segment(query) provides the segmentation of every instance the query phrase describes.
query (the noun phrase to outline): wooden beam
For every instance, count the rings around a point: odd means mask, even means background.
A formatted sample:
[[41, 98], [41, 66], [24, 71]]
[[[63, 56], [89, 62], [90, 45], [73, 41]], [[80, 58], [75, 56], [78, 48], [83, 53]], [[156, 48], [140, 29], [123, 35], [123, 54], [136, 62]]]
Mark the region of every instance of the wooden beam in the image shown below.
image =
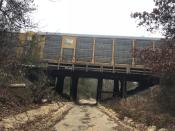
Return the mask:
[[115, 46], [114, 44], [115, 48], [114, 50], [115, 50], [114, 54], [115, 52], [114, 57], [115, 66], [117, 63], [117, 59], [116, 61], [117, 53], [116, 55], [117, 49], [117, 43], [115, 39]]
[[133, 40], [132, 43], [132, 66], [135, 66], [136, 62], [135, 54], [136, 52], [135, 51], [136, 47], [135, 44], [135, 40]]
[[103, 83], [103, 79], [101, 77], [99, 78], [98, 79], [97, 90], [96, 101], [100, 101], [101, 99], [101, 95]]
[[155, 41], [153, 41], [152, 46], [152, 47], [155, 52]]
[[113, 91], [101, 91], [101, 93], [112, 94], [113, 94]]
[[72, 62], [75, 63], [76, 63], [76, 48], [77, 44], [76, 41], [76, 37], [75, 39], [74, 42], [75, 40], [75, 45], [73, 51], [73, 57]]
[[97, 39], [93, 38], [93, 50], [92, 54], [93, 52], [92, 57], [92, 64], [96, 63], [95, 62], [95, 52], [96, 40]]
[[59, 94], [63, 94], [64, 80], [65, 76], [60, 75], [56, 77], [56, 90]]
[[7, 87], [14, 88], [25, 88], [26, 86], [26, 84], [24, 83], [13, 83], [15, 84], [11, 84]]
[[115, 79], [114, 82], [113, 93], [113, 97], [117, 97], [115, 96], [119, 95], [119, 80]]
[[126, 98], [127, 94], [127, 83], [125, 79], [124, 79], [120, 81], [122, 82], [121, 83], [120, 94], [122, 98]]
[[71, 81], [70, 94], [70, 96], [74, 102], [75, 101], [77, 100], [77, 90], [78, 86], [77, 88], [78, 84], [78, 77], [76, 76], [72, 76]]
[[113, 40], [112, 45], [112, 61], [111, 63], [114, 67], [115, 65], [115, 40]]
[[73, 54], [72, 63], [76, 63], [76, 48], [73, 49]]
[[63, 58], [62, 59], [63, 55], [63, 48], [61, 47], [60, 55], [59, 62], [62, 62]]
[[38, 43], [40, 50], [40, 59], [43, 59], [43, 52], [45, 44], [45, 36], [39, 36], [39, 43]]

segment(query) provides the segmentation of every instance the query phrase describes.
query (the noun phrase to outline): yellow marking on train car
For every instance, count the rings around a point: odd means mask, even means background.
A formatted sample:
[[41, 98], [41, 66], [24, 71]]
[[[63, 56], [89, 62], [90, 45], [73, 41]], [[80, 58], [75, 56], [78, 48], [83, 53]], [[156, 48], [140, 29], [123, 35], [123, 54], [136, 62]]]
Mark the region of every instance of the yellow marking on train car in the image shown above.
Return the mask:
[[136, 61], [135, 54], [136, 52], [135, 51], [136, 47], [135, 40], [133, 40], [132, 43], [132, 66], [135, 66]]
[[152, 46], [152, 47], [155, 52], [155, 41], [153, 41]]
[[38, 42], [39, 56], [41, 60], [43, 57], [43, 51], [45, 44], [45, 36], [38, 36]]
[[115, 65], [115, 40], [113, 40], [112, 45], [112, 61], [111, 63], [114, 67]]
[[95, 50], [96, 44], [96, 40], [97, 39], [93, 38], [93, 50], [92, 54], [93, 52], [92, 57], [92, 62], [94, 65], [95, 61]]

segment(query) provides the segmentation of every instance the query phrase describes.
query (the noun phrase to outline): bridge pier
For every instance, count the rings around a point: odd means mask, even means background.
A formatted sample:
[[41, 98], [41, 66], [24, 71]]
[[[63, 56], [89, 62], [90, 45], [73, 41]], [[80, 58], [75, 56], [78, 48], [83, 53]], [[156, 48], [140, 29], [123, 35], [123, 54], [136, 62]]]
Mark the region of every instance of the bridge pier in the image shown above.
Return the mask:
[[117, 97], [115, 96], [119, 95], [120, 91], [119, 90], [119, 80], [118, 79], [114, 79], [114, 84], [113, 93], [113, 97]]
[[103, 84], [103, 80], [100, 76], [100, 78], [98, 78], [97, 91], [96, 95], [97, 93], [96, 97], [96, 100], [97, 102], [101, 100], [102, 88]]
[[127, 96], [127, 82], [124, 78], [123, 80], [120, 80], [121, 84], [120, 92], [120, 96], [123, 98], [126, 98]]
[[145, 88], [148, 84], [147, 83], [145, 80], [141, 80], [143, 81], [139, 81], [139, 87]]
[[77, 76], [73, 76], [71, 77], [71, 81], [70, 94], [70, 98], [74, 101], [78, 100], [77, 99], [77, 91], [78, 81], [78, 77]]
[[58, 75], [56, 78], [56, 91], [60, 94], [62, 95], [63, 94], [64, 80], [65, 76], [61, 75]]

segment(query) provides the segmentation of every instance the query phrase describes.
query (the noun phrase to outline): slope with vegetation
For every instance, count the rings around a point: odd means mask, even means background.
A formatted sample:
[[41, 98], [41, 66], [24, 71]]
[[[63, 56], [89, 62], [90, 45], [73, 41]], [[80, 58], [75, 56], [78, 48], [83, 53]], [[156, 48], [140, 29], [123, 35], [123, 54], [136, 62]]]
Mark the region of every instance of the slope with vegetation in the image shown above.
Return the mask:
[[159, 127], [165, 127], [171, 130], [175, 130], [175, 84], [174, 80], [175, 76], [175, 40], [174, 42], [175, 36], [175, 0], [154, 0], [155, 8], [150, 12], [136, 12], [131, 15], [134, 18], [138, 20], [138, 25], [146, 27], [147, 31], [151, 31], [152, 32], [158, 30], [162, 30], [162, 35], [166, 37], [161, 40], [158, 47], [152, 48], [147, 48], [136, 51], [139, 58], [140, 57], [144, 65], [149, 68], [157, 75], [161, 76], [160, 84], [159, 86], [143, 93], [130, 97], [125, 100], [114, 100], [104, 104], [110, 107], [121, 114], [121, 118], [126, 115], [140, 122], [145, 123], [148, 125], [155, 125]]
[[[36, 24], [32, 23], [30, 15], [35, 9], [34, 0], [0, 0], [0, 108], [0, 120], [6, 116], [16, 114], [22, 112], [31, 108], [37, 108], [39, 103], [40, 105], [43, 100], [48, 102], [54, 100], [62, 100], [53, 90], [54, 86], [53, 79], [48, 77], [47, 72], [37, 69], [32, 70], [21, 65], [34, 64], [39, 64], [39, 55], [37, 50], [38, 48], [36, 44], [37, 39], [37, 35], [32, 35], [30, 40], [26, 44], [22, 44], [19, 36], [21, 35], [18, 33], [22, 31], [20, 30], [30, 29], [34, 28]], [[21, 47], [26, 49], [21, 52], [19, 50], [19, 54], [16, 54], [17, 50]], [[13, 84], [20, 84], [24, 87], [19, 87], [9, 86]]]

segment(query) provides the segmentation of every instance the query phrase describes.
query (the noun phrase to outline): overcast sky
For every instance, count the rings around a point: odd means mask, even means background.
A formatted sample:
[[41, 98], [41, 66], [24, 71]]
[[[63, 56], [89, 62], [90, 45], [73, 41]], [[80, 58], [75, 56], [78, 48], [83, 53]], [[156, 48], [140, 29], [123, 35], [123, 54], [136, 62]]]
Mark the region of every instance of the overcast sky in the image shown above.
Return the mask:
[[90, 34], [107, 35], [134, 36], [157, 37], [161, 36], [159, 32], [151, 33], [147, 32], [144, 27], [137, 27], [136, 20], [131, 18], [130, 15], [132, 12], [139, 11], [151, 11], [154, 6], [153, 0], [36, 0], [37, 10], [34, 15], [35, 22], [37, 22], [39, 27], [37, 31], [52, 32], [68, 33], [85, 34]]

